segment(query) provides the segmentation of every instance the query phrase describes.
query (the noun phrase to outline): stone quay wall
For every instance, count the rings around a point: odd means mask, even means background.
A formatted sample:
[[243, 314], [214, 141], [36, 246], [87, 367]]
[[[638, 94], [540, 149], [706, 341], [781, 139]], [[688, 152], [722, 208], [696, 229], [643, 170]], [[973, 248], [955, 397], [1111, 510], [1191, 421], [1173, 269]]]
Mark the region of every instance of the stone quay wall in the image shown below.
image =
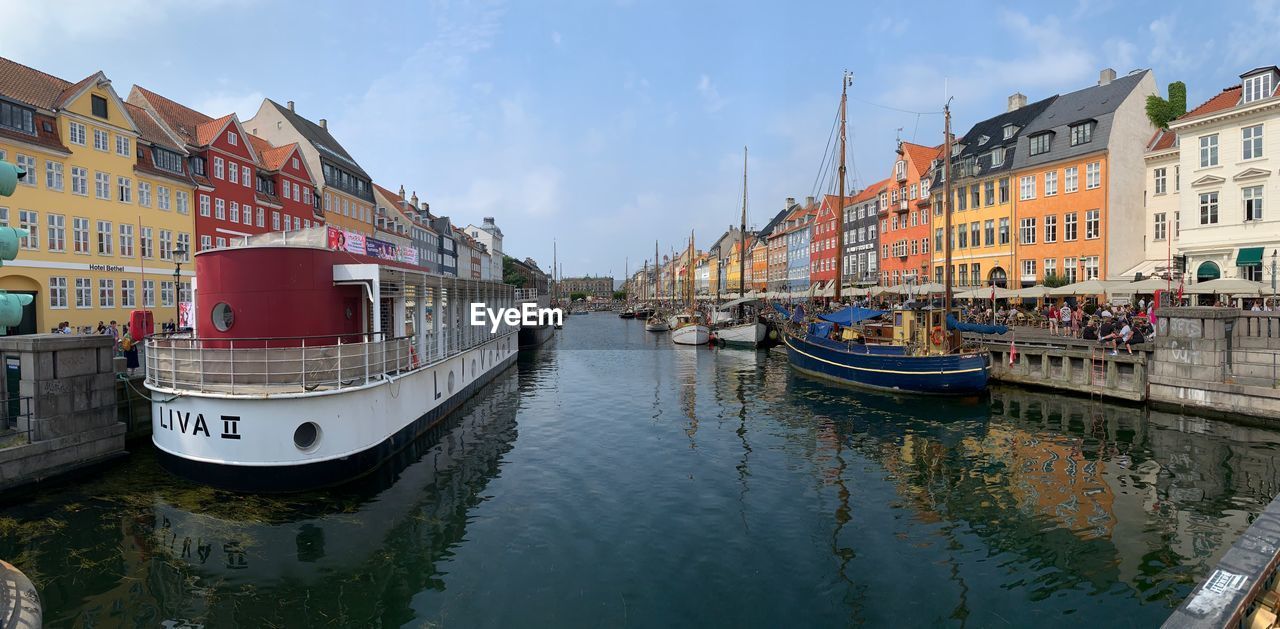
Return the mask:
[[1273, 419], [1280, 416], [1280, 313], [1258, 313], [1223, 308], [1187, 307], [1183, 308], [1162, 308], [1157, 313], [1159, 324], [1149, 381], [1149, 398], [1154, 404], [1188, 408], [1211, 415], [1246, 415]]

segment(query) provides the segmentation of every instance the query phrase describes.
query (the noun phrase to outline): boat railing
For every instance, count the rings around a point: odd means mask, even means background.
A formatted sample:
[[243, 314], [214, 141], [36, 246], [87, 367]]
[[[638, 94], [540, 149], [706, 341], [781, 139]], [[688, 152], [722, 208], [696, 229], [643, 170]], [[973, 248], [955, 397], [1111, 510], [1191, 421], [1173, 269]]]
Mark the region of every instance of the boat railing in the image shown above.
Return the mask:
[[[390, 337], [379, 333], [341, 336], [249, 338], [234, 339], [193, 337], [184, 335], [157, 335], [146, 340], [146, 377], [148, 386], [176, 390], [252, 395], [328, 391], [360, 386], [417, 368], [439, 355], [439, 343], [447, 340], [428, 334], [425, 356], [419, 356], [416, 336]], [[447, 339], [449, 347], [461, 350], [483, 341], [466, 342], [460, 337]]]

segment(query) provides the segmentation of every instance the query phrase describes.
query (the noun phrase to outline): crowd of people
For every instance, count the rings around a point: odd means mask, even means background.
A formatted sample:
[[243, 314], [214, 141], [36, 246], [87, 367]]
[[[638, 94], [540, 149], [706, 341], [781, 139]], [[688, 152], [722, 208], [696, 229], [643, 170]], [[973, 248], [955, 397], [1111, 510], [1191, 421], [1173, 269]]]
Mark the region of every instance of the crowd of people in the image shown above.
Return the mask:
[[[108, 322], [99, 321], [96, 326], [72, 326], [66, 321], [61, 322], [52, 332], [56, 334], [75, 335], [106, 335], [113, 338], [115, 355], [126, 357], [126, 366], [130, 375], [139, 367], [138, 341], [131, 332], [129, 324], [119, 325], [114, 319]], [[161, 333], [167, 333], [178, 332], [178, 327], [175, 321], [171, 319], [161, 325]]]

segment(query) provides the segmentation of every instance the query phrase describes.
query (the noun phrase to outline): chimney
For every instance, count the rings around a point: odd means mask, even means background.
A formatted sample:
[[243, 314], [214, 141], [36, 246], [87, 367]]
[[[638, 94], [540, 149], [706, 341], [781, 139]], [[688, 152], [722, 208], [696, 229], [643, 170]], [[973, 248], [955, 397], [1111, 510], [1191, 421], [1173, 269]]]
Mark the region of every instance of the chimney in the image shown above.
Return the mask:
[[806, 199], [806, 207], [808, 207], [814, 205], [815, 201], [815, 197], [811, 196], [807, 196]]
[[403, 201], [405, 198], [405, 190], [403, 186], [404, 185], [401, 185], [398, 192], [399, 198]]
[[410, 198], [410, 204], [416, 209], [419, 205], [419, 201], [415, 190]]
[[791, 197], [787, 197], [785, 201], [785, 205], [784, 209], [790, 208], [796, 204], [795, 198]]
[[1106, 86], [1116, 78], [1116, 73], [1114, 69], [1106, 68], [1100, 72], [1100, 77], [1098, 83], [1099, 86]]
[[1008, 97], [1007, 112], [1011, 112], [1023, 107], [1027, 104], [1027, 97], [1023, 94], [1019, 92], [1016, 92]]
[[289, 111], [294, 112], [295, 110], [295, 105], [294, 101], [290, 100], [288, 101], [287, 102], [287, 107]]
[[318, 120], [320, 128], [328, 130], [327, 129], [327, 120], [323, 118], [322, 118]]

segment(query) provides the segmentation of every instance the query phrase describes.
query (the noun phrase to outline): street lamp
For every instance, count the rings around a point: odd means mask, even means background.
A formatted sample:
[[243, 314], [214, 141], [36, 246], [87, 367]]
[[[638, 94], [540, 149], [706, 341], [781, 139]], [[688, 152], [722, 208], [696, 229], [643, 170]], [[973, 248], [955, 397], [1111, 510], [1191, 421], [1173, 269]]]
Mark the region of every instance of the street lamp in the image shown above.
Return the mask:
[[181, 267], [189, 252], [185, 246], [178, 244], [174, 249], [172, 253], [175, 264], [174, 277], [174, 285], [175, 319], [175, 323], [172, 332], [177, 332], [181, 319], [181, 293], [180, 288], [181, 284], [180, 279]]

